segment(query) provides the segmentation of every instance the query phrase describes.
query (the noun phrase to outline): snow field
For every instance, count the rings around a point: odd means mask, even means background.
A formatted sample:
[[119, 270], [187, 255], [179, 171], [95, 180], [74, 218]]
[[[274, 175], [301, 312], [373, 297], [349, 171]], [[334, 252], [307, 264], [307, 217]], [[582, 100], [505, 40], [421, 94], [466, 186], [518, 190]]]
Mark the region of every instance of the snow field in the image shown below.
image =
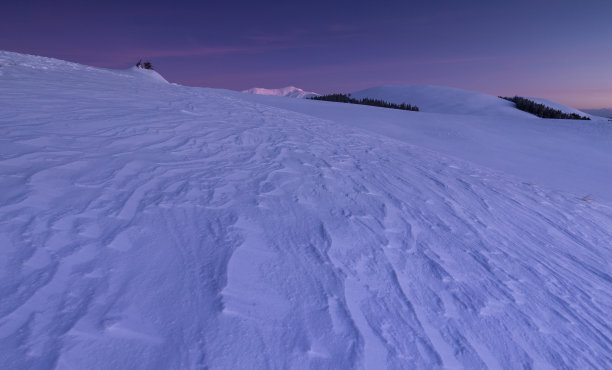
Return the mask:
[[612, 207], [604, 201], [593, 201], [537, 185], [453, 156], [402, 141], [362, 128], [249, 100], [221, 90], [187, 88], [168, 84], [151, 75], [93, 69], [41, 58], [2, 52], [0, 56], [0, 106], [0, 154], [0, 367], [5, 368], [423, 368], [607, 368], [612, 361], [610, 347]]

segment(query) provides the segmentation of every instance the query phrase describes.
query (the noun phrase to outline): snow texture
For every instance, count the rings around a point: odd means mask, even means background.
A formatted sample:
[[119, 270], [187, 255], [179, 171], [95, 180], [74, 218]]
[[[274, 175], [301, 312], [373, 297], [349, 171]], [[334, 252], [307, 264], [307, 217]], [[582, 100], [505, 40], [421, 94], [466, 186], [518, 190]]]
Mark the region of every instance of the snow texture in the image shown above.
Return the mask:
[[[427, 148], [446, 155], [467, 160], [475, 164], [516, 176], [518, 180], [540, 185], [551, 189], [574, 193], [576, 197], [590, 196], [600, 200], [612, 201], [612, 189], [610, 185], [612, 170], [612, 125], [604, 118], [585, 121], [542, 119], [514, 108], [511, 103], [496, 97], [469, 91], [435, 86], [430, 89], [425, 89], [417, 99], [422, 102], [440, 100], [439, 110], [443, 111], [444, 99], [437, 98], [431, 91], [437, 91], [442, 94], [445, 88], [449, 90], [446, 95], [454, 95], [454, 109], [466, 112], [477, 112], [477, 108], [493, 103], [498, 105], [481, 114], [467, 114], [411, 112], [344, 104], [297, 99], [285, 99], [268, 96], [239, 94], [241, 99], [305, 114], [354, 128], [359, 128], [416, 146]], [[402, 102], [404, 98], [400, 86], [384, 90], [381, 86], [379, 98], [387, 101]], [[504, 109], [493, 116], [490, 110], [499, 109], [506, 107], [505, 103], [510, 103], [509, 110]]]
[[261, 95], [281, 96], [295, 98], [306, 98], [316, 96], [320, 95], [319, 94], [312, 92], [305, 91], [299, 88], [292, 86], [277, 89], [255, 88], [251, 88], [242, 92], [247, 93]]
[[[472, 140], [498, 140], [504, 154], [503, 130], [520, 148], [538, 144], [540, 156], [555, 158], [559, 153], [546, 151], [552, 128], [518, 115], [501, 119], [464, 115], [390, 111], [379, 108], [311, 101], [289, 105], [284, 98], [262, 97], [221, 90], [185, 87], [163, 82], [155, 72], [115, 71], [88, 67], [46, 58], [0, 51], [0, 369], [236, 369], [241, 368], [492, 369], [505, 368], [603, 369], [611, 367], [611, 281], [612, 203], [556, 189], [472, 161], [465, 138], [453, 146], [454, 139], [470, 135]], [[579, 147], [594, 139], [593, 130], [610, 140], [610, 126], [572, 121], [554, 126], [560, 137], [571, 137]], [[584, 152], [582, 159], [612, 158], [609, 152]], [[444, 140], [451, 146], [452, 156], [437, 149]], [[531, 166], [548, 166], [551, 162], [535, 159]], [[403, 116], [403, 136], [395, 122]], [[535, 129], [519, 135], [531, 123]]]

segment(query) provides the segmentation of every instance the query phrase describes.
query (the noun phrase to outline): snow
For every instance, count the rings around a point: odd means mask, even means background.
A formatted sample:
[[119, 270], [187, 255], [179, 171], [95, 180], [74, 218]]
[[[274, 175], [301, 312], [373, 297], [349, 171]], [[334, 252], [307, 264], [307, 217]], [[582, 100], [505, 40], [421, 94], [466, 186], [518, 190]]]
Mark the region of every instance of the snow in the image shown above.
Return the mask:
[[128, 69], [128, 72], [137, 75], [139, 74], [147, 77], [144, 78], [146, 78], [160, 82], [167, 83], [169, 82], [162, 76], [154, 70], [150, 69], [140, 68], [135, 66]]
[[318, 93], [305, 91], [299, 88], [292, 86], [281, 88], [275, 89], [257, 88], [253, 88], [242, 91], [245, 93], [261, 95], [281, 96], [285, 97], [298, 98], [306, 98], [320, 95]]
[[[504, 171], [502, 159], [485, 165], [473, 160], [469, 145], [488, 140], [496, 143], [476, 148], [481, 155], [499, 146], [498, 156], [514, 154], [511, 143], [535, 158], [515, 160], [540, 170], [570, 154], [561, 145], [576, 144], [583, 161], [600, 159], [610, 164], [611, 127], [604, 122], [550, 121], [510, 116], [421, 113], [185, 87], [161, 82], [153, 73], [97, 69], [39, 57], [0, 51], [0, 256], [0, 368], [128, 368], [132, 369], [215, 368], [609, 368], [612, 361], [610, 346], [612, 203], [604, 198], [566, 191], [574, 176], [559, 188], [544, 186], [527, 175]], [[586, 167], [580, 191], [611, 175], [594, 173], [607, 167]], [[590, 141], [596, 150], [582, 152]], [[445, 141], [452, 149], [439, 150]]]

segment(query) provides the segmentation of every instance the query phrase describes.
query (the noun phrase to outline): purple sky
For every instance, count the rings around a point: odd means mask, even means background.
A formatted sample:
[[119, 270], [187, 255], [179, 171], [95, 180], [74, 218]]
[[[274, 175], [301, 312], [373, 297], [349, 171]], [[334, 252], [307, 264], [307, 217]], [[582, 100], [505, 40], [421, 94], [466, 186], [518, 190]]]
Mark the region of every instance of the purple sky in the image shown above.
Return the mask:
[[280, 87], [291, 85], [318, 92], [348, 92], [383, 84], [431, 84], [457, 87], [499, 95], [538, 96], [579, 108], [612, 107], [612, 0], [527, 0], [332, 1], [154, 1], [71, 1], [3, 0], [0, 6], [0, 49], [54, 57], [91, 65], [114, 68], [126, 68], [141, 58], [152, 61], [157, 70], [170, 81], [188, 85], [226, 88], [239, 90], [254, 87]]

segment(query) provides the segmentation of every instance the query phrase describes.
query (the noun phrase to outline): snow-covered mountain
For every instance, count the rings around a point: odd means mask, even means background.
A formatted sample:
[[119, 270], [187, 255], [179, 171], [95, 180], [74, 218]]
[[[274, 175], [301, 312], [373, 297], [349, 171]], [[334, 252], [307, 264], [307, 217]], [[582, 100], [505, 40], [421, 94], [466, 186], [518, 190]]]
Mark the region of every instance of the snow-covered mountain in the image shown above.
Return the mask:
[[[202, 368], [432, 368], [608, 368], [612, 360], [610, 348], [612, 295], [612, 206], [601, 180], [610, 179], [612, 127], [607, 122], [540, 120], [512, 115], [422, 113], [165, 84], [152, 72], [107, 70], [21, 54], [0, 51], [0, 369], [63, 368], [197, 369]], [[567, 182], [547, 183], [557, 163], [566, 170]]]
[[253, 88], [242, 91], [246, 93], [262, 95], [281, 96], [285, 97], [298, 98], [306, 98], [314, 96], [318, 96], [319, 94], [312, 92], [305, 91], [299, 88], [292, 86], [281, 88], [275, 89], [257, 88]]

